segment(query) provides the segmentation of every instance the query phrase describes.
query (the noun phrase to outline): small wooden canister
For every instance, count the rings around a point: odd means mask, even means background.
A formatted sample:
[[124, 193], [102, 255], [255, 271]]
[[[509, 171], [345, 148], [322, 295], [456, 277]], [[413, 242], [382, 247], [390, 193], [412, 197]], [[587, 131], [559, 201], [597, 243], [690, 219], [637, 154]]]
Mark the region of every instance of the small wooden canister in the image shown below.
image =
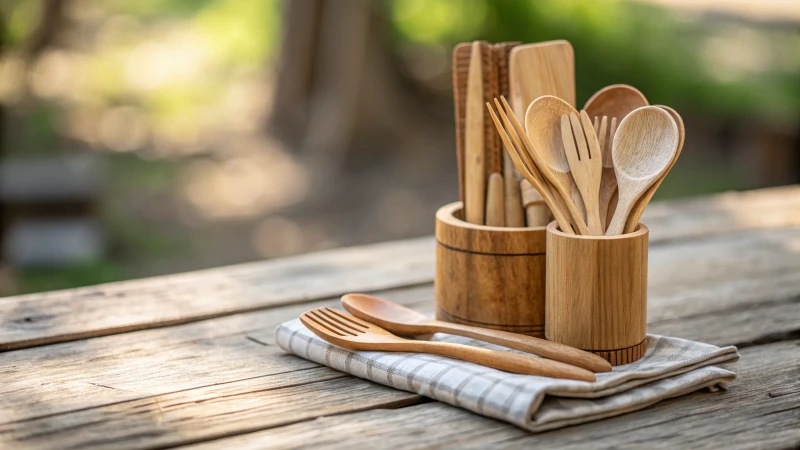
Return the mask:
[[547, 226], [546, 335], [547, 339], [595, 353], [606, 359], [613, 365], [626, 364], [640, 359], [646, 351], [646, 314], [648, 243], [649, 231], [645, 225], [640, 224], [634, 232], [618, 236], [582, 236], [567, 234], [558, 230], [556, 221]]
[[462, 202], [456, 202], [441, 207], [436, 215], [437, 258], [436, 262], [435, 291], [438, 319], [451, 322], [542, 337], [544, 336], [544, 321], [545, 256], [546, 234], [545, 227], [524, 228], [496, 227], [471, 224], [462, 220]]

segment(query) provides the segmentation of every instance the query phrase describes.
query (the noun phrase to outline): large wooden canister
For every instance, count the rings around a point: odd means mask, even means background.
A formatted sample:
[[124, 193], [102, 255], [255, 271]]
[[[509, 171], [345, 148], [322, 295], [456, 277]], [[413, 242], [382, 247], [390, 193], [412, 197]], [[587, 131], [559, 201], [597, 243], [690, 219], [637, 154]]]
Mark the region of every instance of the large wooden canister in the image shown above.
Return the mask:
[[644, 355], [646, 347], [647, 274], [649, 229], [641, 223], [634, 232], [618, 236], [580, 236], [562, 233], [554, 222], [547, 226], [546, 338], [550, 340], [595, 353], [606, 359], [613, 365], [625, 364], [638, 360]]
[[462, 220], [462, 202], [456, 202], [441, 207], [436, 216], [436, 237], [437, 241], [435, 291], [438, 319], [451, 322], [524, 334], [539, 337], [544, 337], [545, 313], [545, 265], [546, 227], [525, 228], [497, 227], [470, 224]]

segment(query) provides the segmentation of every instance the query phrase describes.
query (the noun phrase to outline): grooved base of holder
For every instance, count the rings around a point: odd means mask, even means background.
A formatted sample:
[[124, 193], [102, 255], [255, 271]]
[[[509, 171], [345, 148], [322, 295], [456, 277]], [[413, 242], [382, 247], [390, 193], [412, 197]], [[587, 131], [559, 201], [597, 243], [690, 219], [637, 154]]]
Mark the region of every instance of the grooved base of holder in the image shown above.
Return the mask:
[[616, 350], [602, 351], [586, 350], [604, 358], [613, 366], [622, 365], [634, 362], [642, 358], [646, 352], [647, 346], [647, 342], [646, 339], [640, 343], [631, 347]]
[[439, 307], [436, 311], [436, 316], [438, 320], [466, 325], [503, 331], [535, 337], [544, 338], [544, 325], [504, 325], [481, 322], [469, 320], [452, 314]]

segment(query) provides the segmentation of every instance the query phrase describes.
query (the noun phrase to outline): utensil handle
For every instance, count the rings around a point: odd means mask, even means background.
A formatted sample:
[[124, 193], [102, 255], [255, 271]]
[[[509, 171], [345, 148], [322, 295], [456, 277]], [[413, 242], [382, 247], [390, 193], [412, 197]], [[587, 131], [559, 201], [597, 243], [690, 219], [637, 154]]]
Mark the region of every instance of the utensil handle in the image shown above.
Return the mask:
[[594, 374], [588, 370], [566, 364], [561, 362], [503, 351], [493, 350], [457, 344], [425, 341], [411, 341], [408, 350], [445, 356], [513, 373], [593, 382], [597, 379]]
[[435, 327], [437, 331], [471, 338], [538, 355], [549, 359], [596, 372], [610, 372], [612, 368], [609, 362], [597, 355], [579, 349], [555, 342], [519, 334], [440, 321], [432, 321], [431, 325]]

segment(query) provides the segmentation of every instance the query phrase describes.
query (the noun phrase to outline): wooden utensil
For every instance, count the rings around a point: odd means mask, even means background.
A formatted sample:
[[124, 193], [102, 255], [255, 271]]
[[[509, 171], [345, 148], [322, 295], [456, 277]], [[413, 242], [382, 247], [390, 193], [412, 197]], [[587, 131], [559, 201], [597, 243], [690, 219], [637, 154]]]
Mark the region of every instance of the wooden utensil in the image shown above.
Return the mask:
[[[545, 173], [546, 167], [542, 168], [541, 163], [533, 159], [538, 157], [533, 149], [533, 145], [526, 134], [524, 129], [505, 98], [501, 96], [501, 101], [494, 99], [496, 105], [511, 138], [513, 143], [517, 146], [518, 154], [525, 165], [529, 167], [531, 175], [538, 180], [540, 180], [540, 185], [535, 184], [531, 181], [532, 184], [540, 194], [544, 197], [545, 195], [542, 189], [546, 189], [552, 200], [553, 206], [548, 205], [551, 209], [554, 207], [562, 212], [562, 216], [570, 223], [570, 229], [561, 228], [568, 233], [574, 233], [571, 221], [571, 213], [564, 200], [547, 177]], [[556, 212], [552, 211], [557, 220], [558, 216]], [[581, 225], [582, 229], [586, 229], [585, 225]]]
[[505, 227], [504, 189], [503, 176], [498, 171], [490, 175], [487, 187], [486, 218], [486, 225], [490, 226], [501, 227]]
[[607, 145], [603, 146], [603, 172], [599, 200], [599, 205], [601, 220], [605, 225], [611, 220], [607, 215], [612, 215], [616, 208], [611, 208], [612, 198], [616, 195], [617, 185], [611, 154], [611, 144], [617, 124], [632, 111], [640, 107], [650, 105], [642, 93], [632, 86], [621, 84], [608, 86], [598, 91], [586, 102], [584, 109], [590, 117], [599, 120], [603, 117], [607, 117], [609, 133], [598, 131], [601, 143], [605, 140]]
[[475, 327], [430, 319], [422, 314], [400, 305], [381, 298], [363, 294], [345, 294], [341, 300], [343, 307], [354, 316], [379, 326], [391, 332], [407, 336], [423, 335], [440, 332], [463, 336], [530, 353], [595, 372], [611, 372], [611, 365], [599, 356], [564, 345], [533, 337], [502, 331]]
[[[518, 117], [523, 117], [529, 104], [538, 97], [544, 95], [553, 95], [566, 100], [571, 104], [575, 105], [574, 58], [574, 53], [571, 45], [566, 41], [561, 40], [534, 44], [519, 45], [512, 49], [509, 55], [509, 80], [510, 102], [514, 112]], [[541, 226], [546, 225], [549, 219], [547, 214], [538, 213], [532, 215], [543, 222], [532, 223], [528, 222], [528, 226]], [[534, 191], [528, 193], [534, 197], [528, 199], [534, 202], [541, 200], [534, 198], [540, 195]]]
[[644, 106], [632, 112], [620, 123], [612, 145], [612, 153], [618, 185], [618, 204], [611, 222], [606, 232], [607, 237], [622, 234], [628, 216], [635, 203], [651, 185], [665, 173], [676, 154], [680, 139], [680, 134], [676, 123], [664, 109], [654, 106]]
[[[468, 87], [469, 68], [473, 42], [458, 43], [453, 50], [452, 66], [453, 82], [453, 93], [456, 129], [456, 141], [459, 187], [459, 199], [464, 202], [464, 171], [466, 98]], [[484, 86], [483, 94], [485, 102], [501, 95], [508, 95], [509, 91], [508, 82], [508, 60], [510, 49], [519, 44], [519, 42], [505, 42], [494, 44], [481, 41], [482, 71]], [[487, 178], [490, 173], [503, 171], [503, 152], [499, 138], [496, 134], [490, 120], [484, 120], [484, 145], [485, 161], [484, 165]]]
[[483, 84], [480, 41], [473, 42], [469, 71], [468, 86], [466, 98], [465, 129], [465, 217], [467, 222], [484, 225], [486, 179], [484, 165], [485, 161], [484, 146]]
[[657, 106], [668, 112], [678, 126], [679, 136], [679, 141], [677, 150], [674, 157], [665, 171], [641, 197], [636, 202], [627, 218], [624, 233], [629, 233], [635, 230], [646, 207], [656, 191], [678, 159], [680, 155], [684, 143], [685, 133], [684, 124], [680, 115], [673, 109], [667, 106], [659, 105]]
[[548, 207], [554, 215], [561, 229], [568, 233], [574, 234], [568, 211], [561, 198], [556, 192], [552, 191], [550, 185], [533, 162], [529, 154], [525, 149], [522, 139], [527, 139], [524, 135], [520, 136], [515, 128], [511, 123], [509, 116], [513, 116], [513, 111], [508, 115], [499, 102], [495, 99], [499, 113], [508, 128], [508, 133], [495, 114], [490, 104], [486, 104], [497, 130], [515, 165], [526, 179], [531, 183], [542, 196]]
[[598, 203], [602, 170], [602, 157], [600, 153], [600, 148], [594, 128], [588, 116], [585, 111], [581, 111], [580, 119], [575, 113], [561, 116], [561, 128], [563, 145], [572, 176], [582, 196], [585, 205], [589, 229], [592, 235], [600, 236], [604, 234], [605, 227], [601, 221]]
[[347, 314], [328, 308], [322, 307], [303, 313], [300, 317], [301, 322], [312, 332], [329, 343], [352, 350], [369, 351], [414, 352], [441, 355], [513, 373], [587, 381], [596, 381], [595, 375], [587, 370], [556, 361], [508, 352], [441, 342], [409, 340], [394, 335], [382, 328]]
[[531, 144], [529, 151], [535, 162], [549, 182], [559, 192], [571, 215], [573, 224], [575, 224], [580, 234], [585, 235], [591, 234], [585, 223], [583, 211], [577, 207], [578, 203], [583, 204], [579, 192], [570, 172], [569, 164], [564, 151], [561, 132], [561, 116], [578, 112], [562, 99], [552, 96], [543, 96], [533, 101], [526, 112], [525, 121], [525, 132]]
[[520, 188], [522, 203], [526, 216], [526, 222], [529, 227], [536, 226], [540, 223], [549, 223], [550, 219], [550, 210], [548, 209], [543, 197], [526, 178], [520, 181]]

